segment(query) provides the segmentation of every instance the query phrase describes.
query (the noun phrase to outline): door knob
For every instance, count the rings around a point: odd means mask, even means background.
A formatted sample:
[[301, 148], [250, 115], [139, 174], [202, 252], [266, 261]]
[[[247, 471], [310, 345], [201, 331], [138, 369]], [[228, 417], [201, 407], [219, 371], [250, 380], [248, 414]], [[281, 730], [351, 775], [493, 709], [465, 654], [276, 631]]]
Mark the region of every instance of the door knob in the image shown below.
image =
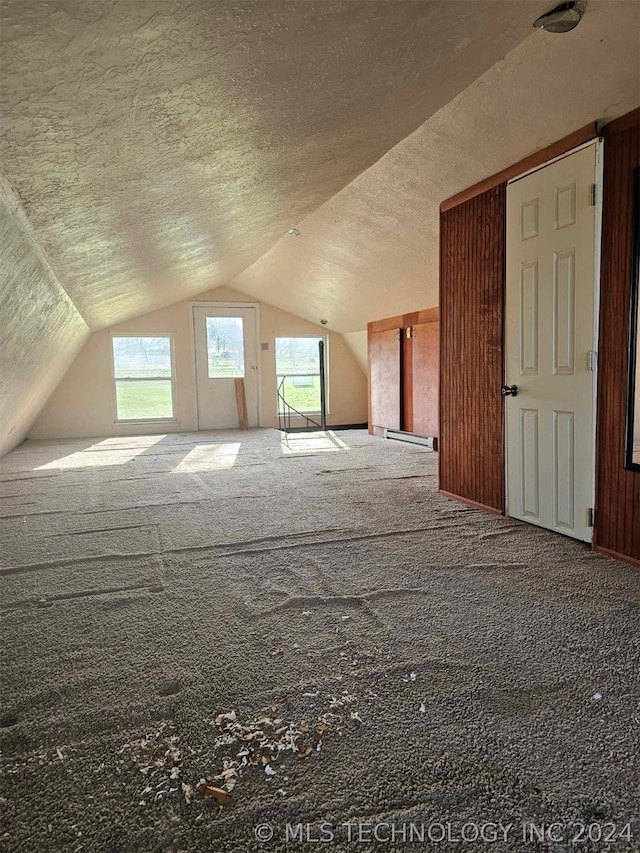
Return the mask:
[[518, 386], [514, 385], [509, 386], [505, 385], [501, 389], [501, 393], [503, 397], [510, 396], [516, 397], [518, 393]]

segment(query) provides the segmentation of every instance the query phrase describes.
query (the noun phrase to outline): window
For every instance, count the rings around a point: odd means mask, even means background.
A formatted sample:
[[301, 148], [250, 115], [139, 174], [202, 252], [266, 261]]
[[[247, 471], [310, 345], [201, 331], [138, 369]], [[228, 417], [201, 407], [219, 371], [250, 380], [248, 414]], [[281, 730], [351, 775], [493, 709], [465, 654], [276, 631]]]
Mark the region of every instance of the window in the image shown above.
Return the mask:
[[[275, 343], [277, 384], [288, 404], [301, 413], [319, 412], [321, 407], [320, 398], [319, 341], [325, 341], [325, 368], [327, 352], [325, 337], [277, 337]], [[278, 401], [279, 409], [282, 410], [283, 404], [279, 396]]]
[[242, 317], [216, 317], [208, 316], [206, 320], [207, 350], [208, 356], [208, 378], [244, 378], [245, 374], [244, 361], [244, 340], [243, 321]]
[[116, 398], [116, 416], [118, 421], [169, 419], [174, 418], [173, 389], [173, 369], [172, 342], [170, 336], [141, 335], [141, 336], [112, 336], [113, 362]]

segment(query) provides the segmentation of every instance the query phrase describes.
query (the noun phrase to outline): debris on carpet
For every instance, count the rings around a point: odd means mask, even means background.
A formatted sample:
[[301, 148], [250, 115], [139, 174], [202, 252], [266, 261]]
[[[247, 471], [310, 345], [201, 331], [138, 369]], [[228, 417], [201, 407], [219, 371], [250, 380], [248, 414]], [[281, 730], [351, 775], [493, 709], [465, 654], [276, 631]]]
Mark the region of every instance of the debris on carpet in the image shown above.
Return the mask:
[[146, 779], [147, 783], [141, 792], [142, 799], [138, 804], [145, 807], [149, 801], [155, 801], [169, 795], [175, 794], [182, 789], [188, 803], [193, 794], [191, 786], [183, 784], [182, 772], [183, 762], [181, 750], [178, 745], [180, 741], [178, 736], [170, 733], [170, 724], [165, 721], [161, 723], [154, 732], [145, 734], [143, 738], [124, 744], [117, 754], [123, 756], [119, 761], [119, 772], [127, 771], [136, 768]]
[[[285, 759], [308, 759], [322, 750], [327, 736], [334, 734], [341, 736], [347, 726], [361, 727], [365, 722], [353, 706], [359, 701], [356, 696], [345, 690], [337, 695], [326, 694], [325, 710], [292, 719], [286, 715], [292, 697], [284, 697], [279, 704], [264, 709], [256, 719], [243, 719], [233, 710], [218, 714], [210, 723], [218, 731], [213, 740], [210, 764], [221, 762], [221, 772], [206, 774], [194, 785], [184, 778], [184, 764], [178, 735], [172, 734], [164, 721], [156, 731], [122, 747], [119, 754], [129, 753], [122, 761], [122, 769], [137, 768], [146, 778], [147, 783], [141, 792], [140, 806], [182, 792], [187, 806], [193, 802], [196, 793], [215, 800], [223, 807], [229, 804], [232, 793], [237, 785], [249, 786], [258, 773], [258, 778], [280, 776], [287, 782]], [[318, 698], [320, 690], [303, 692], [302, 697]], [[286, 796], [284, 789], [279, 787], [277, 795]]]

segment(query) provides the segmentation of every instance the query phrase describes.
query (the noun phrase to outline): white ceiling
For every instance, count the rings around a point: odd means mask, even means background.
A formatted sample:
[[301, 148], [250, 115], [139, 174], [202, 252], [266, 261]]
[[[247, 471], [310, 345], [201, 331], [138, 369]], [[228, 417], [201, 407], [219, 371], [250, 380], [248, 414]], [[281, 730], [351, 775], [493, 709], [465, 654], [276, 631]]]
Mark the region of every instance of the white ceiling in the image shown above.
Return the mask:
[[[531, 32], [531, 22], [547, 0], [323, 0], [256, 2], [248, 0], [2, 0], [2, 70], [9, 97], [3, 132], [2, 172], [20, 199], [36, 239], [83, 317], [95, 329], [226, 283], [271, 249], [288, 227], [302, 221], [490, 68]], [[318, 243], [325, 260], [301, 286], [332, 305], [332, 319], [341, 298], [352, 299], [354, 277], [367, 277], [367, 253], [362, 257], [357, 227], [337, 241], [333, 253]], [[381, 228], [398, 213], [393, 186], [384, 186], [380, 208], [366, 212]], [[262, 298], [283, 305], [293, 284], [272, 280]], [[315, 302], [306, 307], [296, 299], [298, 313], [317, 314]], [[307, 231], [300, 245], [313, 254]]]
[[526, 39], [360, 176], [308, 217], [296, 223], [300, 237], [283, 236], [272, 249], [232, 281], [233, 287], [254, 297], [271, 301], [311, 320], [327, 319], [330, 328], [343, 332], [362, 330], [368, 321], [438, 305], [438, 231], [440, 202], [595, 120], [610, 120], [640, 106], [640, 3], [633, 0], [592, 0], [578, 29], [561, 36], [534, 30]]
[[[82, 316], [95, 329], [224, 284], [342, 332], [363, 329], [368, 320], [436, 304], [439, 201], [594, 119], [615, 117], [640, 104], [638, 53], [640, 4], [635, 0], [590, 0], [584, 20], [572, 34], [554, 35], [531, 29], [533, 19], [550, 5], [544, 0], [323, 0], [258, 2], [183, 0], [2, 0], [3, 77], [9, 93], [1, 169], [23, 204], [33, 234]], [[282, 236], [295, 224], [301, 237]]]

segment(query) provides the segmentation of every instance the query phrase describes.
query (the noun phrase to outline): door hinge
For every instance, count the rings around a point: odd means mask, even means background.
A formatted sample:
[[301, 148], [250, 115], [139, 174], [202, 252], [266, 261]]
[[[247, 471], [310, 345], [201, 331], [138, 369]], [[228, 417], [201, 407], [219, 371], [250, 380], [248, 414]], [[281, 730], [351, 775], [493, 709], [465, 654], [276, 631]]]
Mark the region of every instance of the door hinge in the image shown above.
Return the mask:
[[587, 367], [588, 371], [595, 372], [597, 367], [597, 351], [593, 350], [589, 350], [587, 354]]
[[413, 327], [407, 327], [406, 330], [406, 337], [407, 339], [411, 339], [415, 337], [415, 332]]
[[587, 509], [587, 526], [593, 529], [595, 522], [595, 510], [592, 506]]
[[594, 182], [590, 185], [590, 189], [589, 200], [590, 206], [595, 206], [597, 203], [597, 186]]

